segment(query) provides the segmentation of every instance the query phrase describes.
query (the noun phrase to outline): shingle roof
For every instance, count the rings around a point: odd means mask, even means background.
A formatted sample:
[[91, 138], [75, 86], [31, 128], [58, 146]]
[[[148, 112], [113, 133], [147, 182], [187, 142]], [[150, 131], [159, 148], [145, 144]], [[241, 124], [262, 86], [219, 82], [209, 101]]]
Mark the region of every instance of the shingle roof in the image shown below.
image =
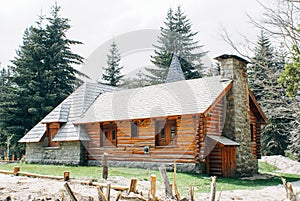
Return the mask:
[[168, 73], [166, 79], [166, 83], [174, 82], [179, 81], [185, 80], [184, 74], [181, 67], [178, 57], [176, 54], [173, 54], [172, 60], [171, 63], [169, 67]]
[[207, 135], [207, 137], [226, 146], [239, 146], [240, 144], [223, 136]]
[[58, 132], [53, 140], [54, 141], [88, 140], [88, 137], [83, 135], [86, 132], [78, 132], [80, 128], [76, 128], [73, 124], [89, 107], [95, 100], [100, 94], [116, 89], [117, 88], [105, 85], [91, 82], [86, 82], [69, 96], [60, 104], [53, 110], [42, 120], [25, 135], [19, 142], [39, 142], [45, 133], [46, 129], [45, 123], [56, 122], [61, 122], [66, 124], [62, 126]]
[[217, 143], [221, 143], [222, 145], [229, 146], [239, 146], [239, 143], [238, 143], [223, 136], [210, 135], [206, 135], [205, 140], [205, 146], [203, 147], [204, 151], [205, 152], [201, 152], [200, 158], [204, 159], [205, 158], [209, 155], [214, 148]]
[[220, 76], [212, 77], [168, 83], [140, 88], [116, 91], [102, 94], [97, 99], [83, 116], [75, 123], [99, 122], [120, 120], [133, 119], [137, 119], [153, 117], [159, 117], [175, 115], [192, 114], [203, 113], [217, 98], [224, 90], [224, 89], [230, 85], [231, 81], [223, 82], [220, 80]]

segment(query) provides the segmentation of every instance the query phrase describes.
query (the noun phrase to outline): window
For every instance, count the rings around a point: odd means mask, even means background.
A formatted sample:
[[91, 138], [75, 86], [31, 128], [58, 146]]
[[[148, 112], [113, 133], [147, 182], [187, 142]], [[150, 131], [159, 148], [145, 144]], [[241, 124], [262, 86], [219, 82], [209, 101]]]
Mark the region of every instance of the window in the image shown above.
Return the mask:
[[164, 146], [172, 144], [176, 144], [177, 130], [177, 125], [176, 120], [161, 120], [156, 122], [155, 127], [156, 132], [155, 141], [156, 146]]
[[60, 123], [49, 123], [48, 125], [47, 123], [46, 136], [45, 140], [46, 142], [46, 146], [49, 147], [59, 147], [59, 142], [54, 142], [53, 140], [59, 129], [60, 129], [61, 125]]
[[138, 136], [138, 122], [134, 121], [131, 121], [131, 137], [133, 138], [137, 138]]
[[104, 147], [115, 146], [117, 145], [117, 128], [116, 124], [112, 123], [110, 124], [101, 125], [100, 132], [100, 147]]

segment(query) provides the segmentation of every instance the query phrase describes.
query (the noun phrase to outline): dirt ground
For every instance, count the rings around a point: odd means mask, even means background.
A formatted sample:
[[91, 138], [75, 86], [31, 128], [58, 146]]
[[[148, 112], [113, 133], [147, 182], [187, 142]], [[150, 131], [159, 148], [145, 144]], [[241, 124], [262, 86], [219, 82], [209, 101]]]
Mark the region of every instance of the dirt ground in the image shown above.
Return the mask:
[[[37, 199], [35, 200], [54, 200], [58, 199], [61, 200], [63, 193], [67, 201], [69, 198], [64, 187], [65, 182], [55, 180], [23, 177], [19, 176], [18, 177], [9, 175], [0, 174], [0, 200], [6, 200], [9, 195], [11, 200], [26, 201]], [[285, 196], [285, 191], [282, 185], [272, 186], [264, 188], [260, 190], [245, 190], [223, 191], [221, 194], [221, 201], [237, 200], [258, 201], [277, 201], [284, 200]], [[276, 165], [279, 169], [278, 171], [297, 174], [300, 174], [300, 163], [291, 160], [281, 156], [273, 156], [269, 157], [263, 157], [261, 160], [271, 164]], [[68, 183], [79, 200], [89, 200], [89, 196], [94, 197], [97, 201], [97, 190], [94, 186], [81, 185], [79, 181], [72, 181]], [[109, 183], [117, 185], [128, 186], [131, 180], [121, 177], [112, 177], [108, 179]], [[138, 190], [147, 195], [150, 186], [149, 181], [138, 181]], [[197, 201], [208, 200], [210, 194], [206, 193], [197, 193], [197, 189], [195, 189], [195, 196]], [[299, 194], [297, 200], [300, 200], [300, 181], [293, 183], [294, 190]], [[162, 196], [164, 190], [162, 184], [158, 183], [157, 185], [158, 192], [157, 194]], [[112, 190], [112, 197], [116, 197], [117, 193], [116, 191]], [[220, 194], [217, 191], [217, 196]]]

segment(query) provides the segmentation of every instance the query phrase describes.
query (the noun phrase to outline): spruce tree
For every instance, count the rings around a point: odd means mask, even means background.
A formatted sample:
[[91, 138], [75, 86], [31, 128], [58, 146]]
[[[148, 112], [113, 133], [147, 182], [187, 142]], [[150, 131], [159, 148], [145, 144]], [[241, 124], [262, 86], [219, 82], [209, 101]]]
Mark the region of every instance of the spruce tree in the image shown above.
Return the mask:
[[269, 121], [267, 125], [263, 127], [262, 134], [262, 142], [263, 154], [279, 154], [284, 155], [289, 143], [289, 135], [291, 131], [290, 123], [293, 119], [293, 113], [288, 102], [286, 101], [285, 90], [279, 85], [278, 80], [280, 74], [283, 68], [284, 61], [282, 59], [273, 48], [269, 38], [262, 31], [254, 51], [254, 56], [251, 61], [252, 65], [249, 66], [248, 73], [249, 85], [259, 103], [266, 115]]
[[201, 63], [201, 59], [207, 52], [200, 52], [202, 46], [198, 46], [198, 41], [195, 41], [194, 38], [198, 33], [192, 31], [192, 25], [190, 21], [179, 6], [175, 12], [170, 8], [167, 14], [166, 20], [164, 23], [164, 27], [161, 27], [161, 33], [158, 37], [157, 45], [153, 45], [156, 49], [154, 50], [154, 54], [151, 58], [151, 62], [157, 67], [155, 68], [146, 68], [149, 81], [153, 84], [163, 83], [165, 81], [170, 63], [171, 63], [172, 56], [175, 52], [179, 56], [179, 60], [186, 79], [190, 79], [199, 78], [204, 76], [203, 68], [203, 64]]
[[107, 56], [107, 67], [105, 68], [103, 68], [105, 72], [102, 74], [102, 78], [110, 85], [112, 86], [116, 86], [120, 85], [120, 80], [125, 76], [121, 74], [122, 66], [120, 68], [120, 65], [121, 55], [120, 55], [118, 47], [115, 41], [113, 41], [110, 48], [109, 53]]
[[[79, 72], [71, 67], [74, 64], [80, 64], [83, 58], [70, 50], [70, 45], [81, 44], [80, 42], [71, 40], [66, 37], [66, 32], [70, 29], [69, 20], [59, 16], [60, 7], [55, 4], [52, 8], [51, 16], [48, 18], [40, 17], [39, 21], [25, 31], [23, 38], [23, 43], [16, 52], [16, 56], [12, 61], [13, 65], [9, 67], [12, 73], [10, 81], [13, 82], [11, 86], [15, 92], [13, 102], [7, 106], [3, 114], [10, 114], [3, 123], [7, 133], [14, 134], [13, 146], [19, 146], [17, 143], [19, 139], [74, 90], [78, 82], [76, 76]], [[16, 151], [23, 152], [21, 148], [15, 148]]]

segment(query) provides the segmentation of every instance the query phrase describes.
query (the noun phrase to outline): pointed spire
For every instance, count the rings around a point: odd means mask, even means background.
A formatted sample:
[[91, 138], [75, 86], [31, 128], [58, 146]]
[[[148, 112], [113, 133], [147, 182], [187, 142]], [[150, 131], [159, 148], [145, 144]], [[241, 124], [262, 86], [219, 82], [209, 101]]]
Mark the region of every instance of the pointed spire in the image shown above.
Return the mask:
[[174, 82], [178, 81], [185, 80], [184, 74], [181, 67], [178, 57], [174, 52], [172, 59], [166, 79], [166, 83]]

